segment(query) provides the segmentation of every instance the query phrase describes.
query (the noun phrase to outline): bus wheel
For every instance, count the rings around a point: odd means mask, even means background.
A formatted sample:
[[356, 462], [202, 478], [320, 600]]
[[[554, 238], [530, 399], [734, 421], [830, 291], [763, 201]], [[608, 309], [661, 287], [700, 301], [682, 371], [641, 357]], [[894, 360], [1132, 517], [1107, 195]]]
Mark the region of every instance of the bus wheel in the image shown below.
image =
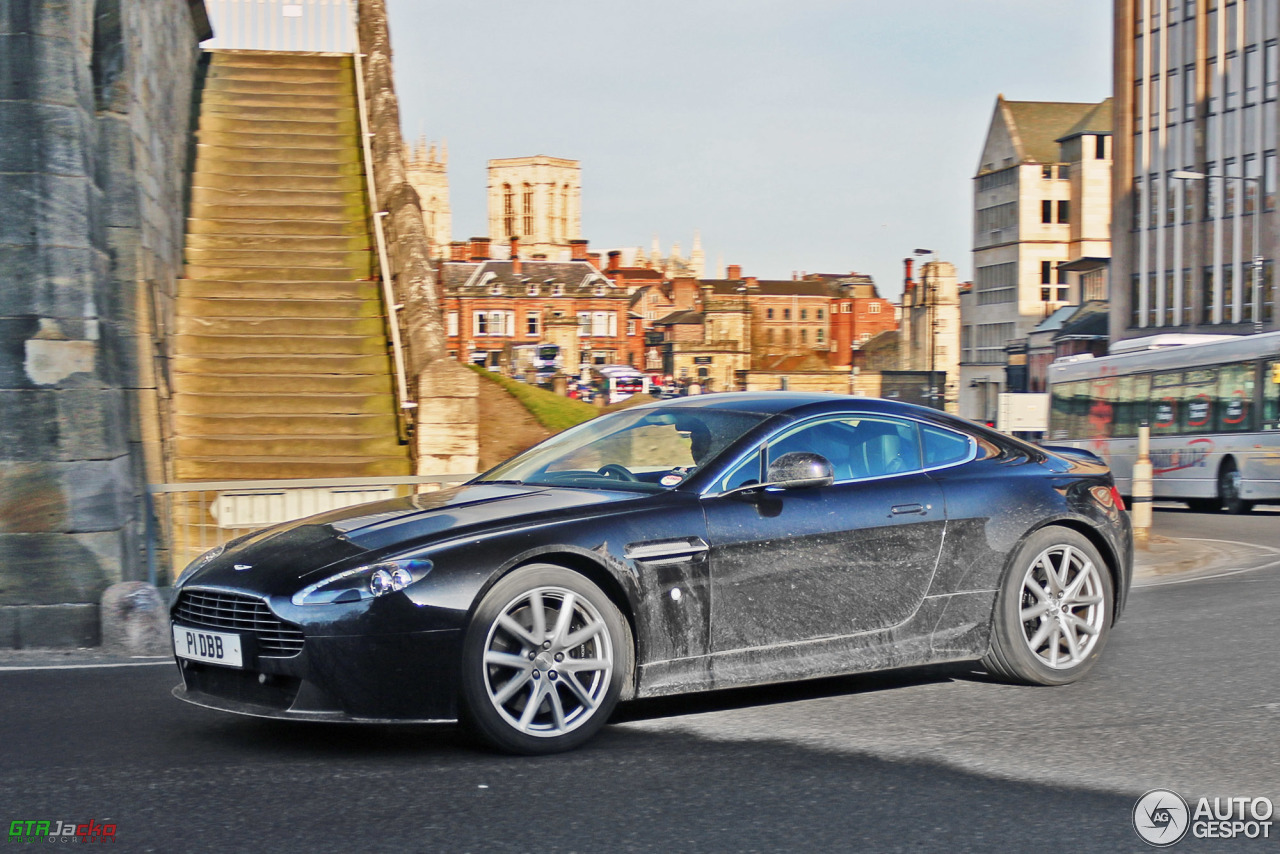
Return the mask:
[[1241, 497], [1240, 490], [1241, 476], [1234, 460], [1228, 460], [1221, 467], [1218, 477], [1218, 494], [1223, 507], [1228, 514], [1238, 515], [1250, 512], [1254, 506], [1254, 502], [1245, 500]]

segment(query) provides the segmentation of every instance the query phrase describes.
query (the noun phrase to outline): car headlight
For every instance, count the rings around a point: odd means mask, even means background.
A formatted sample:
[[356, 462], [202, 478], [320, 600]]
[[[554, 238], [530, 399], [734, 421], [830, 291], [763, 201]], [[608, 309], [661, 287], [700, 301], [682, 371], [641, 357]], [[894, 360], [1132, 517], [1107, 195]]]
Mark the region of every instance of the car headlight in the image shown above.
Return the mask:
[[356, 602], [378, 597], [401, 590], [425, 577], [433, 567], [433, 562], [423, 559], [399, 559], [361, 566], [338, 573], [303, 589], [291, 598], [294, 605], [313, 605]]
[[174, 583], [175, 588], [181, 587], [194, 573], [221, 555], [225, 550], [228, 545], [224, 543], [209, 550], [193, 561], [183, 570]]

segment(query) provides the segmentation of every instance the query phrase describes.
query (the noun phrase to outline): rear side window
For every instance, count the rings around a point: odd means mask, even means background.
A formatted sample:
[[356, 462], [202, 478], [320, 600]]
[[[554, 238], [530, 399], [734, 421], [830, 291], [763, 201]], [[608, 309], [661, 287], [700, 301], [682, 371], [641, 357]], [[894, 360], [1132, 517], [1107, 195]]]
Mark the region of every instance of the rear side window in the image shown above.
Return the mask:
[[933, 468], [958, 463], [966, 460], [972, 455], [972, 440], [966, 436], [930, 426], [921, 425], [925, 463], [926, 468]]

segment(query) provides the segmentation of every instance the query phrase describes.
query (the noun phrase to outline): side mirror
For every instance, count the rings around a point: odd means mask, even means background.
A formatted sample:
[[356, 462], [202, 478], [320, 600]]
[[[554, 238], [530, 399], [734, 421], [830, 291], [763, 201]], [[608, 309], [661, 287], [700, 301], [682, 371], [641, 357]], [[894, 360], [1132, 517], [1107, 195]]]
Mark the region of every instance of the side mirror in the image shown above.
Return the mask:
[[791, 452], [782, 455], [769, 465], [764, 486], [768, 486], [785, 490], [828, 486], [834, 482], [833, 470], [829, 461], [821, 455], [810, 452]]

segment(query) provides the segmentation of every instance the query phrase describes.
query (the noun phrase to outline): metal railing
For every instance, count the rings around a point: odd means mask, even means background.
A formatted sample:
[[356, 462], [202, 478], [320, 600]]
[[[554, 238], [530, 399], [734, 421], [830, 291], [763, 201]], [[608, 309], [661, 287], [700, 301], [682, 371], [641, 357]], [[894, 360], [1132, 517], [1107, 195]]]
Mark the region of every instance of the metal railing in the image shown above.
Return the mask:
[[[402, 440], [407, 440], [409, 433], [408, 413], [419, 404], [409, 397], [405, 358], [400, 332], [399, 311], [402, 307], [397, 301], [393, 289], [383, 219], [388, 213], [379, 205], [373, 165], [372, 139], [363, 74], [363, 53], [358, 48], [354, 52], [354, 71], [365, 178], [379, 263], [379, 271], [397, 385], [398, 407], [398, 429]], [[352, 28], [358, 30], [357, 7], [352, 3]]]
[[355, 0], [204, 0], [215, 36], [201, 45], [206, 49], [234, 49], [350, 53], [355, 51], [356, 39], [353, 26]]
[[150, 583], [170, 582], [195, 558], [218, 545], [258, 529], [339, 508], [430, 491], [465, 482], [476, 475], [468, 474], [353, 478], [255, 480], [152, 484], [148, 486], [149, 509], [154, 517], [147, 520], [147, 564]]

